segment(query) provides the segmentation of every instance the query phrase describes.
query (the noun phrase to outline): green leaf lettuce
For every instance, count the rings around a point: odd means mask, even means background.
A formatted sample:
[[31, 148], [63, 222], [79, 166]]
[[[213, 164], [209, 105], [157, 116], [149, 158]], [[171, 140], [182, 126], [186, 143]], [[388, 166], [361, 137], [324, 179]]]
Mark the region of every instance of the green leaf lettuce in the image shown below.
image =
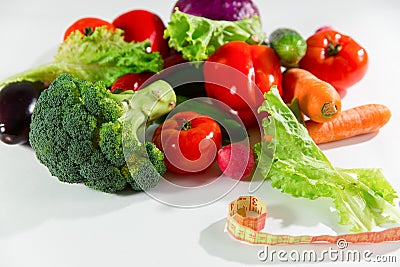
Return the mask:
[[54, 57], [54, 61], [37, 67], [32, 68], [0, 82], [0, 87], [11, 82], [24, 81], [40, 81], [45, 83], [49, 83], [55, 79], [60, 73], [68, 73], [75, 77], [86, 80], [93, 81], [103, 81], [108, 87], [119, 77], [128, 73], [138, 73], [146, 71], [157, 72], [161, 70], [163, 62], [159, 53], [148, 53], [145, 49], [151, 46], [148, 40], [139, 43], [125, 42], [121, 30], [110, 31], [103, 27], [98, 27], [92, 34], [87, 36], [77, 31], [70, 35], [58, 48], [58, 52]]
[[[395, 191], [383, 175], [381, 169], [340, 169], [333, 166], [326, 156], [313, 141], [309, 135], [306, 128], [298, 121], [293, 113], [281, 99], [277, 90], [274, 88], [265, 95], [266, 99], [258, 111], [267, 111], [271, 115], [263, 120], [264, 133], [274, 137], [270, 143], [264, 142], [255, 146], [255, 150], [258, 159], [261, 163], [264, 157], [268, 157], [273, 162], [269, 170], [261, 170], [264, 166], [260, 164], [261, 172], [265, 177], [270, 179], [273, 187], [293, 196], [314, 199], [321, 197], [326, 197], [332, 199], [340, 219], [339, 223], [350, 227], [353, 232], [368, 231], [379, 225], [387, 223], [400, 222], [400, 213], [393, 205], [393, 200], [397, 197]], [[267, 156], [268, 146], [275, 145], [275, 153]]]
[[233, 21], [213, 20], [198, 16], [190, 15], [177, 10], [173, 13], [164, 33], [164, 38], [168, 38], [169, 46], [182, 53], [183, 57], [191, 61], [201, 61], [206, 59], [221, 46], [226, 43], [232, 41], [243, 41], [252, 44], [258, 44], [264, 42], [265, 35], [262, 29], [260, 18], [256, 16], [237, 21]]

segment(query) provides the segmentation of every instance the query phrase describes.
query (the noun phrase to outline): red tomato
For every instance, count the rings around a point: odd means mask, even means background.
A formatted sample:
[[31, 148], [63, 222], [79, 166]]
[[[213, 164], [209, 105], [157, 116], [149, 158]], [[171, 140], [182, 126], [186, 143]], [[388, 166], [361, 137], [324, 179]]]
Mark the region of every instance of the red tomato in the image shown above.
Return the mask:
[[129, 90], [138, 91], [141, 87], [142, 84], [151, 77], [151, 76], [155, 74], [151, 72], [145, 72], [141, 73], [129, 73], [122, 76], [117, 79], [113, 84], [110, 89], [110, 91], [114, 93], [116, 90], [120, 91], [124, 91]]
[[337, 91], [342, 92], [362, 79], [366, 73], [368, 66], [368, 55], [364, 48], [362, 47], [350, 37], [342, 34], [334, 30], [328, 28], [320, 30], [307, 39], [307, 51], [305, 55], [299, 63], [300, 67], [309, 71], [319, 78], [333, 85]]
[[280, 62], [279, 57], [273, 49], [267, 46], [261, 45], [250, 45], [255, 73], [255, 82], [256, 84], [263, 94], [269, 91], [272, 86], [276, 85], [278, 90], [281, 95], [282, 93], [282, 87], [281, 83], [282, 77], [281, 66]]
[[72, 33], [78, 30], [79, 31], [83, 34], [88, 35], [90, 35], [96, 29], [94, 28], [105, 26], [110, 30], [114, 30], [115, 28], [112, 24], [104, 20], [97, 18], [88, 17], [86, 18], [82, 18], [73, 23], [72, 25], [68, 27], [64, 34], [64, 40]]
[[133, 41], [137, 42], [141, 42], [146, 40], [150, 40], [151, 44], [151, 49], [153, 52], [158, 51], [164, 59], [166, 57], [169, 55], [169, 48], [167, 40], [163, 39], [164, 31], [166, 28], [161, 18], [157, 15], [151, 12], [144, 10], [132, 10], [121, 15], [116, 18], [112, 23], [115, 27], [124, 30], [124, 37], [125, 41], [129, 42]]
[[172, 54], [169, 56], [165, 58], [164, 57], [164, 62], [163, 69], [167, 69], [168, 68], [176, 65], [179, 64], [183, 63], [188, 62], [187, 60], [183, 58], [182, 54], [178, 53], [174, 54]]
[[188, 111], [177, 113], [163, 122], [155, 131], [153, 135], [153, 142], [165, 155], [165, 163], [168, 170], [175, 173], [186, 174], [194, 173], [203, 171], [211, 165], [215, 161], [218, 150], [221, 146], [222, 142], [221, 130], [217, 122], [210, 117], [193, 112]]
[[[215, 98], [229, 105], [233, 110], [237, 111], [239, 116], [248, 127], [255, 124], [256, 118], [253, 114], [263, 102], [263, 94], [269, 91], [272, 85], [276, 85], [281, 94], [281, 81], [282, 77], [280, 61], [278, 56], [273, 49], [263, 45], [250, 45], [244, 42], [238, 41], [234, 41], [226, 44], [215, 51], [205, 62], [204, 69], [205, 86], [208, 97]], [[213, 63], [219, 63], [229, 66], [225, 67]]]

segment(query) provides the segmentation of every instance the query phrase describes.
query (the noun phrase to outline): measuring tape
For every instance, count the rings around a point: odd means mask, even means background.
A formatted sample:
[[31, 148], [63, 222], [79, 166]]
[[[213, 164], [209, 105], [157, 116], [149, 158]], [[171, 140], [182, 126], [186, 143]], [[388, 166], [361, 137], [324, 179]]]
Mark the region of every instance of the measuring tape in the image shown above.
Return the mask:
[[297, 244], [304, 243], [308, 244], [313, 243], [334, 243], [338, 244], [342, 239], [349, 243], [377, 243], [400, 240], [400, 227], [391, 228], [378, 232], [369, 232], [346, 234], [334, 236], [332, 235], [320, 235], [316, 236], [306, 235], [301, 236], [281, 235], [276, 235], [264, 232], [261, 232], [265, 225], [267, 213], [267, 208], [266, 203], [254, 196], [241, 196], [229, 204], [229, 210], [226, 229], [229, 234], [235, 239], [252, 244], [276, 245], [285, 244]]

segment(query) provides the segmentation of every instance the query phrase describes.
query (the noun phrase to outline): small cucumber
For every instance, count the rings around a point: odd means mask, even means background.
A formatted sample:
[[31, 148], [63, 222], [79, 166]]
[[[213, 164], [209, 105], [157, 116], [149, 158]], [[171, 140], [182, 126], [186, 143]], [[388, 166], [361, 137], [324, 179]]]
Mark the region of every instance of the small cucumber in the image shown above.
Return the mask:
[[279, 28], [272, 33], [269, 38], [269, 42], [270, 46], [274, 49], [280, 58], [281, 64], [285, 67], [296, 67], [298, 63], [305, 54], [306, 52], [307, 46], [306, 42], [299, 33], [294, 30], [287, 28]]

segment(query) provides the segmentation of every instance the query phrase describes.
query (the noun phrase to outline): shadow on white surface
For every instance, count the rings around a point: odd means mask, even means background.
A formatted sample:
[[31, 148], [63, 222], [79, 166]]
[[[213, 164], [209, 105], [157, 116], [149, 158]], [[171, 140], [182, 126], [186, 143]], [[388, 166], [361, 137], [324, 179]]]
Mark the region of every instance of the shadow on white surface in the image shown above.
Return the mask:
[[332, 209], [334, 206], [331, 198], [319, 198], [312, 200], [305, 198], [295, 198], [288, 194], [283, 193], [271, 186], [270, 181], [265, 181], [261, 190], [257, 191], [257, 196], [267, 202], [268, 215], [267, 216], [266, 227], [274, 230], [276, 234], [297, 234], [300, 230], [304, 234], [325, 234], [344, 233], [348, 232], [348, 228], [338, 224], [339, 217]]
[[308, 264], [313, 266], [317, 266], [321, 263], [331, 263], [350, 264], [360, 266], [369, 263], [374, 267], [376, 257], [384, 255], [392, 257], [397, 262], [386, 262], [385, 266], [397, 266], [400, 256], [398, 251], [400, 248], [400, 242], [383, 243], [375, 244], [351, 244], [345, 249], [349, 251], [349, 255], [354, 252], [358, 252], [363, 253], [369, 250], [372, 254], [370, 256], [371, 261], [367, 262], [363, 260], [359, 260], [355, 257], [349, 256], [350, 260], [345, 261], [331, 260], [327, 255], [323, 257], [325, 251], [333, 250], [340, 251], [335, 244], [310, 244], [286, 245], [268, 246], [268, 250], [283, 251], [288, 255], [294, 251], [300, 255], [306, 254], [310, 251], [314, 251], [321, 261], [316, 260], [295, 262], [290, 260], [287, 255], [288, 261], [283, 261], [278, 259], [276, 254], [265, 261], [261, 261], [258, 257], [258, 252], [265, 249], [265, 245], [253, 245], [240, 242], [232, 238], [228, 233], [224, 231], [226, 222], [225, 218], [210, 225], [200, 233], [199, 245], [210, 255], [232, 262], [248, 265], [262, 265], [271, 264], [275, 265], [292, 264]]
[[338, 141], [322, 144], [319, 145], [319, 147], [323, 150], [333, 149], [335, 148], [349, 146], [366, 142], [373, 139], [374, 137], [378, 135], [379, 131], [375, 131], [375, 132], [367, 134], [365, 134], [353, 137]]
[[6, 170], [3, 169], [0, 181], [0, 238], [15, 235], [38, 226], [43, 223], [50, 220], [72, 220], [80, 218], [95, 217], [121, 209], [135, 203], [141, 202], [150, 198], [145, 194], [141, 194], [131, 190], [127, 190], [117, 194], [108, 194], [93, 190], [81, 184], [68, 184], [60, 182], [57, 178], [51, 176], [45, 167], [37, 161], [33, 151], [29, 148], [25, 147], [6, 146], [2, 145], [2, 153], [0, 160], [3, 166], [7, 166]]
[[201, 230], [199, 243], [202, 248], [209, 254], [216, 257], [222, 258], [229, 261], [242, 263], [249, 264], [261, 264], [257, 257], [257, 251], [263, 248], [263, 246], [254, 246], [242, 244], [232, 239], [228, 234], [224, 232], [225, 225], [227, 220], [224, 218], [212, 224], [202, 231]]

